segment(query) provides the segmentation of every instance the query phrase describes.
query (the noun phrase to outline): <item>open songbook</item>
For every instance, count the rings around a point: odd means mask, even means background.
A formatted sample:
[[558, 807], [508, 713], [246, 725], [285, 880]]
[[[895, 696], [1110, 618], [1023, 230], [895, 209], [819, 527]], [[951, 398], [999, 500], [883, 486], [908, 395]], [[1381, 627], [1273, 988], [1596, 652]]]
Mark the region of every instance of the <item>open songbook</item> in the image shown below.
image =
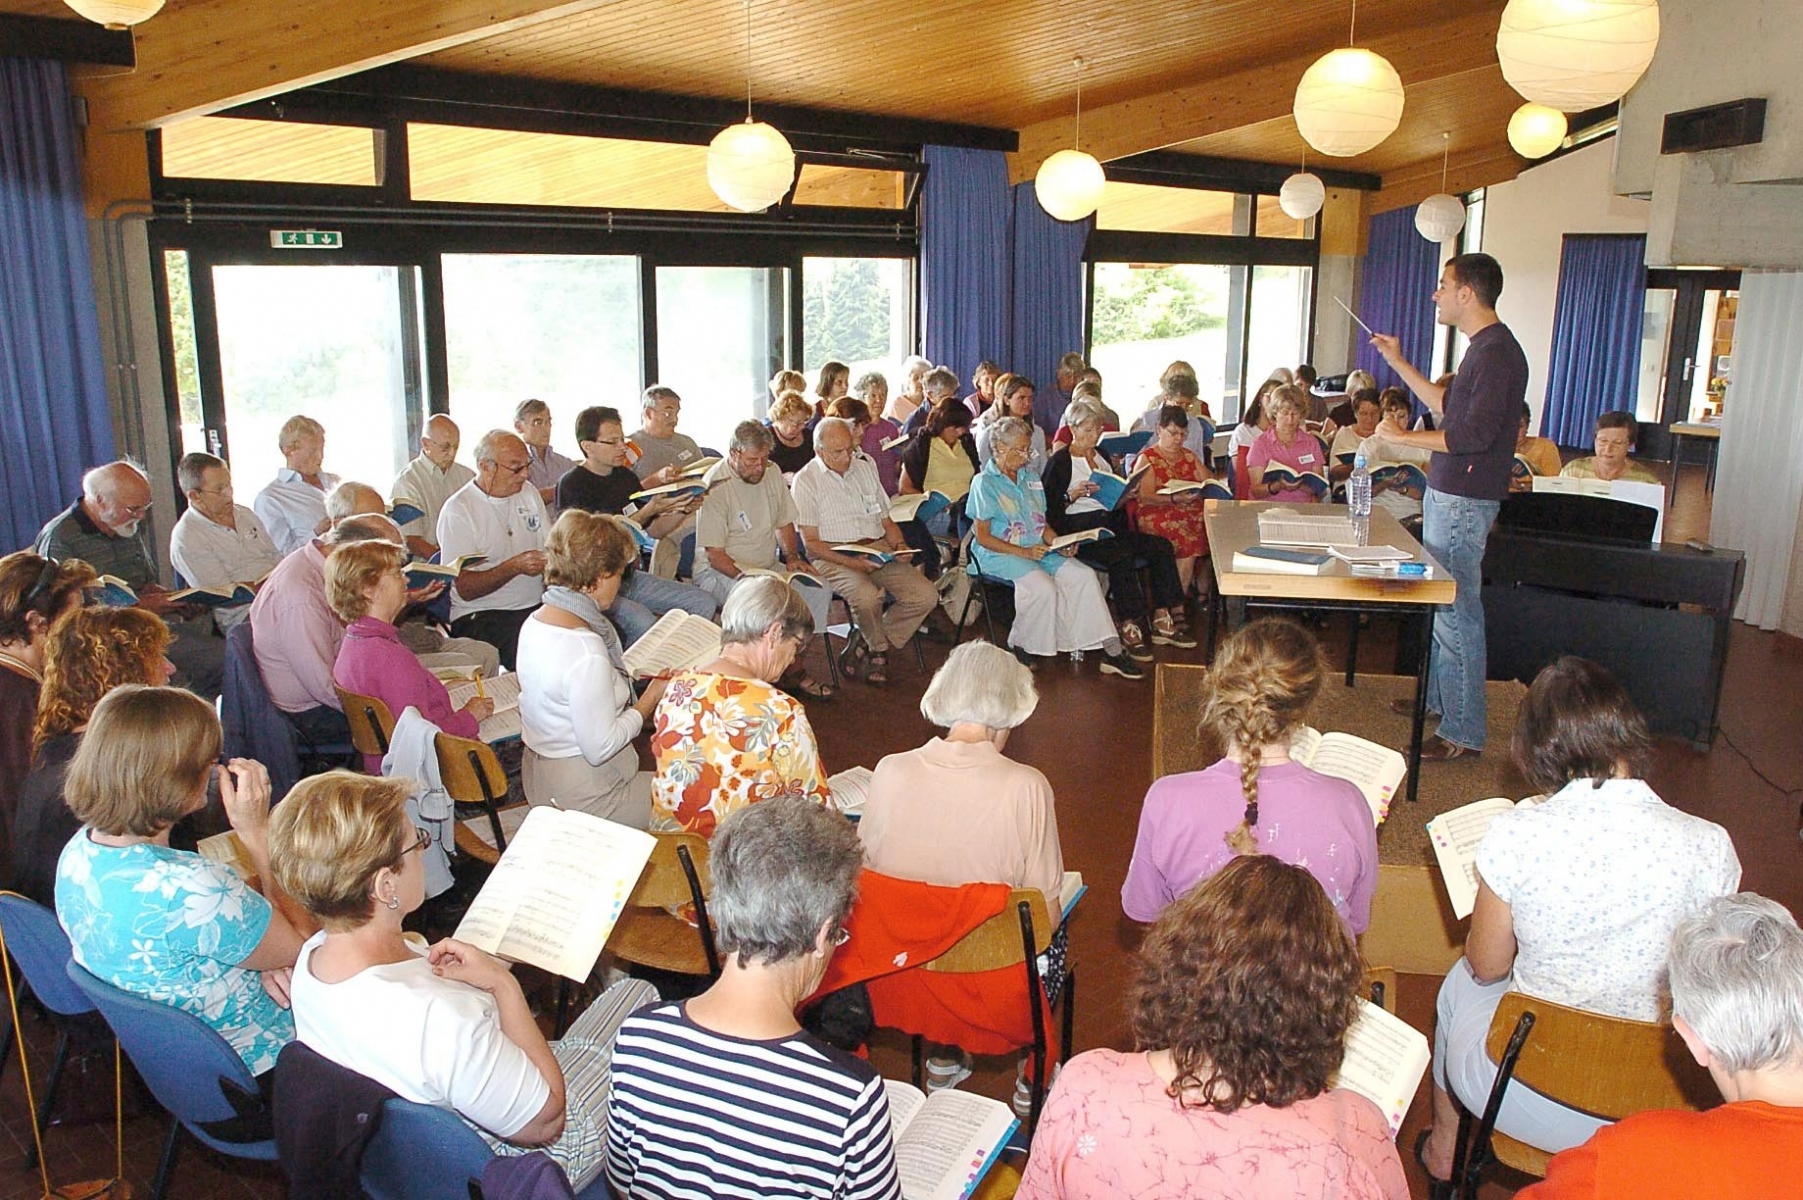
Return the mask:
[[929, 521], [951, 506], [952, 500], [943, 493], [935, 490], [922, 493], [895, 496], [890, 502], [889, 517], [897, 523], [912, 520]]
[[1412, 464], [1386, 464], [1370, 470], [1373, 492], [1392, 491], [1410, 496], [1417, 500], [1424, 498], [1428, 478], [1420, 467]]
[[915, 549], [909, 548], [892, 550], [854, 543], [831, 546], [831, 549], [842, 554], [859, 556], [873, 561], [879, 567], [896, 561], [900, 558], [918, 553]]
[[1062, 877], [1058, 902], [1061, 921], [1069, 916], [1076, 904], [1089, 891], [1088, 886], [1079, 872], [1066, 870]]
[[255, 586], [263, 581], [259, 580], [254, 584], [237, 583], [228, 589], [223, 589], [195, 586], [168, 593], [168, 600], [214, 607], [235, 606], [251, 603], [255, 598]]
[[1191, 493], [1199, 493], [1202, 499], [1216, 499], [1230, 501], [1234, 499], [1232, 490], [1218, 480], [1195, 481], [1189, 480], [1175, 480], [1158, 489], [1158, 495], [1175, 496]]
[[581, 812], [536, 805], [530, 810], [458, 926], [455, 937], [510, 961], [527, 963], [578, 982], [586, 982], [657, 841], [652, 835]]
[[827, 780], [832, 806], [847, 817], [860, 818], [868, 799], [873, 773], [869, 767], [855, 766], [830, 776]]
[[1530, 481], [1537, 475], [1528, 459], [1517, 453], [1511, 463], [1510, 474], [1512, 482]]
[[1355, 1091], [1373, 1101], [1388, 1121], [1394, 1138], [1430, 1063], [1430, 1043], [1424, 1034], [1378, 1006], [1361, 999], [1359, 1013], [1346, 1035], [1343, 1061], [1331, 1085]]
[[895, 1156], [904, 1200], [963, 1200], [974, 1192], [1014, 1134], [1019, 1123], [1010, 1106], [996, 1100], [957, 1089], [944, 1089], [929, 1096], [906, 1082], [884, 1079], [891, 1119]]
[[1530, 807], [1541, 803], [1546, 797], [1537, 794], [1517, 802], [1504, 797], [1485, 799], [1443, 813], [1429, 820], [1426, 827], [1447, 891], [1454, 916], [1462, 920], [1473, 912], [1478, 891], [1477, 850], [1490, 825], [1501, 813], [1517, 807]]
[[1304, 489], [1318, 496], [1326, 494], [1329, 489], [1329, 482], [1323, 474], [1313, 471], [1305, 471], [1299, 472], [1285, 465], [1275, 463], [1268, 466], [1261, 478], [1266, 485], [1278, 485], [1287, 490]]
[[425, 509], [412, 501], [397, 496], [387, 515], [398, 525], [404, 526], [425, 516]]
[[1118, 510], [1128, 497], [1136, 491], [1140, 480], [1147, 468], [1142, 467], [1125, 477], [1106, 471], [1092, 471], [1089, 477], [1090, 482], [1096, 485], [1097, 491], [1091, 498], [1110, 511]]
[[673, 474], [672, 479], [677, 480], [698, 479], [704, 476], [723, 460], [719, 456], [704, 456], [684, 466]]
[[493, 700], [495, 712], [480, 723], [478, 737], [491, 745], [521, 737], [522, 733], [519, 705], [519, 675], [508, 673], [490, 679], [461, 682], [447, 688], [452, 706], [459, 709], [480, 695]]
[[699, 479], [690, 477], [637, 491], [630, 494], [630, 499], [640, 501], [659, 498], [666, 498], [679, 501], [704, 496], [709, 489], [709, 485]]
[[892, 451], [905, 444], [911, 440], [912, 435], [904, 432], [879, 442], [880, 449], [887, 451]]
[[434, 563], [423, 560], [409, 562], [403, 569], [407, 587], [413, 589], [425, 587], [436, 583], [453, 581], [466, 567], [486, 561], [487, 556], [482, 554], [470, 554], [461, 556], [449, 562]]
[[1139, 454], [1153, 439], [1155, 431], [1148, 429], [1110, 432], [1104, 433], [1098, 438], [1097, 447], [1103, 455], [1112, 458], [1125, 457]]
[[719, 657], [721, 648], [721, 628], [711, 621], [679, 609], [671, 609], [623, 653], [624, 663], [633, 676], [642, 678], [670, 674], [676, 671], [695, 667]]
[[1050, 551], [1057, 551], [1091, 542], [1097, 542], [1114, 536], [1110, 529], [1103, 527], [1098, 527], [1055, 537], [1047, 546]]
[[1407, 760], [1397, 751], [1351, 734], [1336, 731], [1324, 734], [1305, 724], [1292, 733], [1290, 752], [1291, 759], [1320, 773], [1348, 780], [1360, 789], [1371, 808], [1376, 824], [1381, 825], [1387, 815], [1391, 800], [1406, 774]]

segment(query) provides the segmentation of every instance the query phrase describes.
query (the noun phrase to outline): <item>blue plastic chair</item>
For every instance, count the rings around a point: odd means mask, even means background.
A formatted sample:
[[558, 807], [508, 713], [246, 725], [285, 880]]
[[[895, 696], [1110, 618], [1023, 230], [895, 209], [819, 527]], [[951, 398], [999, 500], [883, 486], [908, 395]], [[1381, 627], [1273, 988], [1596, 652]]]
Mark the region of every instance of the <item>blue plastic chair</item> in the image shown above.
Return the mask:
[[[16, 892], [0, 891], [0, 930], [4, 933], [7, 950], [42, 1005], [50, 1012], [59, 1032], [52, 1065], [34, 1114], [40, 1135], [44, 1131], [66, 1061], [75, 1018], [95, 1013], [95, 1007], [66, 974], [72, 955], [70, 944], [53, 911]], [[0, 1039], [0, 1072], [11, 1053], [16, 1032], [9, 1023], [5, 1037]], [[35, 1141], [26, 1147], [26, 1167], [36, 1167], [37, 1149]]]
[[[71, 960], [66, 973], [103, 1016], [157, 1101], [172, 1115], [150, 1197], [160, 1200], [166, 1195], [184, 1129], [204, 1145], [228, 1156], [274, 1162], [278, 1154], [269, 1122], [269, 1109], [246, 1065], [224, 1039], [202, 1020], [173, 1006], [141, 997], [110, 985]], [[265, 1136], [250, 1141], [227, 1141], [207, 1130], [228, 1123], [250, 1123]], [[241, 1113], [228, 1096], [227, 1086], [249, 1099]]]
[[[372, 1200], [467, 1200], [481, 1195], [479, 1183], [488, 1164], [495, 1157], [489, 1146], [471, 1127], [450, 1110], [394, 1098], [385, 1103], [380, 1127], [364, 1151], [360, 1182]], [[608, 1200], [609, 1192], [604, 1174], [578, 1194], [578, 1200]]]

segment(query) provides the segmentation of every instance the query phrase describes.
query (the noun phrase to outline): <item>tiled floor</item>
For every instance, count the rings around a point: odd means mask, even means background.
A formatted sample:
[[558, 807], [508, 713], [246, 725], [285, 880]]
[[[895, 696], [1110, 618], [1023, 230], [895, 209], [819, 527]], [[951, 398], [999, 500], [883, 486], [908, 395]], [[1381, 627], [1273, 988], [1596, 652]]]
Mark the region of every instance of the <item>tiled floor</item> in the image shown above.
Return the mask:
[[[1098, 676], [1093, 657], [1078, 669], [1061, 662], [1041, 672], [1040, 710], [1014, 737], [1008, 752], [1043, 769], [1056, 789], [1066, 864], [1082, 872], [1092, 889], [1072, 922], [1072, 956], [1082, 971], [1075, 1040], [1077, 1048], [1130, 1044], [1118, 991], [1138, 930], [1120, 914], [1118, 896], [1150, 771], [1150, 686]], [[1803, 912], [1803, 846], [1799, 845], [1797, 799], [1803, 791], [1803, 742], [1797, 735], [1803, 685], [1803, 642], [1735, 627], [1722, 706], [1722, 735], [1708, 754], [1677, 744], [1661, 745], [1651, 782], [1670, 802], [1724, 824], [1744, 862], [1744, 884]], [[918, 744], [932, 732], [916, 708], [922, 685], [910, 654], [895, 659], [893, 684], [880, 690], [853, 683], [833, 703], [809, 705], [826, 762], [834, 770]], [[182, 1198], [281, 1196], [284, 1190], [275, 1172], [259, 1166], [228, 1163], [191, 1145], [185, 1149], [171, 1194]], [[11, 1060], [0, 1083], [0, 1200], [38, 1195], [37, 1179], [19, 1164], [28, 1133], [16, 1060]], [[109, 1125], [53, 1129], [48, 1136], [53, 1181], [62, 1182], [108, 1174], [113, 1152]], [[126, 1124], [126, 1174], [143, 1196], [159, 1150], [160, 1121], [140, 1116]], [[1686, 472], [1672, 519], [1673, 540], [1708, 534], [1699, 473]], [[1437, 978], [1404, 976], [1400, 990], [1401, 1014], [1420, 1028], [1430, 1029]], [[969, 1086], [1002, 1098], [1012, 1086], [1013, 1063], [985, 1061]], [[873, 1050], [878, 1065], [886, 1074], [906, 1075], [905, 1043], [884, 1037]], [[48, 1065], [50, 1036], [43, 1022], [27, 1017], [26, 1032], [38, 1078]], [[110, 1070], [103, 1059], [87, 1079], [72, 1077], [68, 1091], [110, 1094]], [[1425, 1087], [1403, 1131], [1401, 1145], [1408, 1148], [1426, 1113]], [[1484, 1188], [1485, 1198], [1507, 1196], [1523, 1181], [1498, 1179]], [[1418, 1195], [1426, 1190], [1412, 1160], [1406, 1164]], [[929, 666], [942, 661], [943, 646], [928, 646]], [[1385, 661], [1382, 649], [1370, 648], [1368, 662]], [[1176, 659], [1199, 661], [1196, 651]]]

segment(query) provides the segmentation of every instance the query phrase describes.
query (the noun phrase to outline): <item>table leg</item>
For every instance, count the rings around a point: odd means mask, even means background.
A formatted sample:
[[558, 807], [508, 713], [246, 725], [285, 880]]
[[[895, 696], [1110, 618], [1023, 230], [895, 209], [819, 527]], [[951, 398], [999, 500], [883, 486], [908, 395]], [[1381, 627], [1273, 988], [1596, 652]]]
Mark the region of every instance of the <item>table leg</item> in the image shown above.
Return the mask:
[[1218, 626], [1221, 607], [1225, 601], [1217, 585], [1209, 590], [1208, 607], [1207, 648], [1206, 661], [1212, 663], [1216, 651]]
[[1714, 440], [1711, 444], [1706, 477], [1706, 490], [1708, 494], [1713, 495], [1713, 486], [1719, 459], [1719, 440]]
[[1355, 686], [1355, 679], [1359, 640], [1360, 626], [1363, 615], [1359, 610], [1352, 610], [1349, 615], [1350, 619], [1350, 626], [1345, 674], [1345, 686], [1351, 688]]
[[1665, 497], [1665, 512], [1670, 513], [1678, 483], [1682, 460], [1682, 453], [1683, 435], [1675, 431], [1671, 433], [1672, 443], [1672, 459], [1671, 482]]
[[1417, 801], [1423, 735], [1426, 707], [1426, 694], [1433, 639], [1433, 611], [1430, 607], [1421, 614], [1422, 632], [1420, 638], [1415, 697], [1412, 718], [1408, 763], [1407, 799], [1412, 803]]

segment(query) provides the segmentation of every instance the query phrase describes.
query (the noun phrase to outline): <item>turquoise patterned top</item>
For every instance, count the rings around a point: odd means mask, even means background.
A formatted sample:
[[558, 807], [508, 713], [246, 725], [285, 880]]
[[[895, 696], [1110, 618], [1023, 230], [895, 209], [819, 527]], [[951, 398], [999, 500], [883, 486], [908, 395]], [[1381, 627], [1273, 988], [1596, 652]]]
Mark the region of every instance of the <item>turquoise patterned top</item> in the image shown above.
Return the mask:
[[273, 1068], [281, 1048], [296, 1036], [292, 1014], [275, 1003], [261, 985], [260, 972], [237, 966], [254, 952], [272, 919], [271, 905], [229, 868], [195, 854], [146, 843], [114, 848], [92, 842], [87, 826], [67, 844], [59, 860], [55, 893], [57, 914], [71, 940], [74, 960], [106, 982], [130, 992], [177, 1007], [206, 1021], [234, 1048], [254, 1076]]
[[[1029, 466], [1022, 467], [1014, 480], [1003, 473], [992, 458], [974, 478], [966, 503], [966, 515], [973, 521], [987, 521], [991, 535], [1016, 547], [1042, 543], [1046, 526], [1044, 486], [1038, 473]], [[1050, 554], [1038, 561], [984, 549], [973, 541], [972, 548], [981, 571], [992, 578], [1014, 581], [1040, 569], [1053, 574], [1068, 560], [1062, 554]]]

